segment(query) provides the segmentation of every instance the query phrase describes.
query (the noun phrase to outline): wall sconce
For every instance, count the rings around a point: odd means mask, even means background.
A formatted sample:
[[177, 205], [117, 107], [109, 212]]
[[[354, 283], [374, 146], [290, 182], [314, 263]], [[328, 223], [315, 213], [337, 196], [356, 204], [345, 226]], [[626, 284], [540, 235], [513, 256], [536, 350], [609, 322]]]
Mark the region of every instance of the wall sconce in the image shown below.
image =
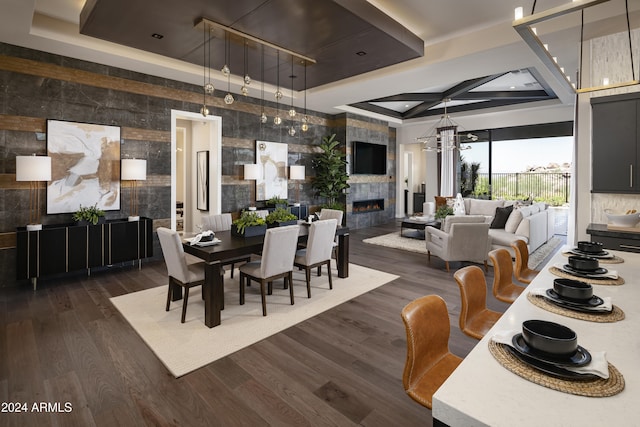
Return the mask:
[[28, 231], [35, 231], [43, 229], [40, 221], [39, 208], [39, 182], [51, 180], [51, 158], [47, 156], [36, 156], [35, 154], [31, 156], [16, 156], [16, 181], [30, 181], [29, 206], [29, 223], [26, 227]]
[[138, 221], [140, 218], [138, 214], [138, 181], [142, 181], [146, 180], [146, 160], [138, 159], [121, 159], [121, 180], [126, 181], [132, 181], [130, 200], [130, 215], [128, 218], [129, 221]]
[[299, 181], [305, 179], [305, 166], [301, 165], [291, 165], [289, 168], [289, 179], [296, 181], [296, 197], [297, 203], [293, 204], [296, 206], [300, 206], [300, 202], [299, 187], [300, 186]]
[[[262, 169], [260, 164], [244, 164], [244, 180], [259, 180], [262, 176]], [[255, 189], [252, 185], [251, 190], [251, 197], [250, 195], [252, 205], [249, 208], [249, 210], [256, 210], [255, 203]]]

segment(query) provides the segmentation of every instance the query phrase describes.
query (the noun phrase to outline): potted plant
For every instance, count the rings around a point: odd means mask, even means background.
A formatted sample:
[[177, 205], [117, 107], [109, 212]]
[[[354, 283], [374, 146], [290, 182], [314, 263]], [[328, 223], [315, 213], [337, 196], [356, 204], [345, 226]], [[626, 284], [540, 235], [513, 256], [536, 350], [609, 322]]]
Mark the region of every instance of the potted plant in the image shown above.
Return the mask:
[[273, 227], [291, 225], [297, 224], [297, 217], [284, 208], [278, 207], [272, 212], [267, 215], [266, 220], [268, 227]]
[[93, 206], [87, 207], [80, 206], [80, 207], [73, 215], [72, 219], [78, 223], [78, 225], [88, 225], [89, 223], [93, 225], [104, 222], [104, 216], [105, 214], [103, 210], [97, 208], [97, 203]]
[[267, 228], [265, 220], [255, 212], [251, 211], [243, 211], [240, 217], [232, 222], [232, 226], [231, 230], [233, 235], [245, 237], [251, 237], [265, 234]]
[[435, 219], [439, 219], [440, 220], [444, 219], [446, 216], [455, 214], [454, 213], [453, 208], [447, 205], [442, 205], [437, 208], [435, 213], [434, 215]]
[[272, 197], [266, 202], [267, 206], [279, 208], [285, 208], [287, 207], [288, 203], [287, 199], [283, 199], [276, 195]]
[[326, 201], [323, 207], [335, 209], [344, 210], [342, 199], [345, 194], [346, 189], [350, 187], [347, 182], [349, 178], [346, 171], [346, 156], [339, 147], [340, 142], [335, 140], [336, 135], [334, 134], [329, 137], [324, 137], [323, 142], [319, 147], [322, 151], [316, 155], [312, 162], [316, 174], [312, 181], [312, 185], [315, 191], [315, 195], [324, 198]]

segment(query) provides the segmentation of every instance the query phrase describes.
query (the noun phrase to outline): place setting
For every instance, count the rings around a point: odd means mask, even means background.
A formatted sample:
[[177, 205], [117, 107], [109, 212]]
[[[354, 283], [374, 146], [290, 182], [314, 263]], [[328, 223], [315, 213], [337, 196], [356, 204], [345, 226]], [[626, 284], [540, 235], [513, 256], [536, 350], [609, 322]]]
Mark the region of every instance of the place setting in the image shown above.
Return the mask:
[[569, 255], [566, 263], [561, 263], [555, 264], [548, 269], [554, 275], [565, 278], [576, 279], [587, 283], [602, 285], [621, 285], [625, 283], [624, 279], [617, 274], [617, 271], [600, 266], [600, 260], [591, 256]]
[[617, 306], [612, 304], [611, 297], [600, 297], [593, 294], [593, 288], [591, 284], [573, 279], [559, 278], [553, 280], [553, 288], [533, 288], [528, 291], [527, 298], [532, 304], [547, 311], [564, 316], [588, 321], [605, 323], [619, 321], [625, 318], [624, 312]]
[[568, 327], [551, 321], [531, 319], [523, 322], [520, 330], [505, 331], [494, 334], [489, 341], [489, 350], [496, 360], [508, 370], [529, 381], [561, 392], [590, 397], [606, 397], [620, 393], [625, 387], [624, 379], [621, 373], [607, 360], [605, 351], [591, 351], [579, 345], [577, 334]]
[[602, 264], [616, 264], [623, 263], [624, 259], [606, 250], [605, 249], [603, 244], [599, 242], [579, 241], [575, 247], [571, 247], [563, 248], [562, 253], [566, 256], [579, 256], [595, 258]]
[[215, 237], [215, 233], [211, 230], [207, 230], [200, 233], [193, 237], [184, 238], [184, 241], [188, 243], [193, 246], [198, 246], [202, 247], [215, 245], [220, 243], [222, 241]]

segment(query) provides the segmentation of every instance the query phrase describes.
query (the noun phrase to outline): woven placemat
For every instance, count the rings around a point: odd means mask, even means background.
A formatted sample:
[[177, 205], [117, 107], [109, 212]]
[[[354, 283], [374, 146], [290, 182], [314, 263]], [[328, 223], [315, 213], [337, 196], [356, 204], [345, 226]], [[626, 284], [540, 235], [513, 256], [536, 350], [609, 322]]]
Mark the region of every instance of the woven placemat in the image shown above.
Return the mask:
[[[624, 259], [614, 254], [612, 258], [597, 258], [599, 262], [599, 264], [617, 264], [624, 263]], [[572, 253], [567, 252], [563, 252], [563, 255], [566, 257], [577, 255]]]
[[550, 272], [555, 275], [563, 278], [567, 278], [581, 281], [586, 283], [598, 285], [621, 285], [625, 283], [624, 279], [620, 276], [616, 279], [599, 279], [591, 278], [576, 276], [567, 272], [556, 267], [553, 266], [549, 268]]
[[614, 305], [611, 312], [593, 312], [589, 313], [576, 311], [563, 307], [557, 305], [540, 295], [533, 295], [528, 292], [527, 298], [532, 304], [547, 311], [567, 317], [574, 318], [587, 321], [605, 323], [619, 321], [625, 319], [625, 314], [618, 306]]
[[607, 397], [615, 395], [624, 390], [625, 384], [622, 374], [610, 363], [608, 364], [609, 372], [609, 379], [598, 378], [587, 380], [571, 380], [554, 377], [540, 371], [520, 360], [509, 351], [506, 345], [489, 340], [489, 351], [500, 364], [513, 373], [527, 380], [539, 385], [559, 391], [571, 394], [590, 397]]

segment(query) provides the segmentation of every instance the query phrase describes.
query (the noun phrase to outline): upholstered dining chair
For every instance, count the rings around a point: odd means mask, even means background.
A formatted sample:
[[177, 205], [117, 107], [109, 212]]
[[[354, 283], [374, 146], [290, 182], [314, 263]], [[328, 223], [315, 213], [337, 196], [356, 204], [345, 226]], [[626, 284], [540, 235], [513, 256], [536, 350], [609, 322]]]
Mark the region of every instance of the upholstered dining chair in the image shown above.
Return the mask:
[[[342, 224], [344, 212], [341, 210], [334, 209], [322, 208], [318, 216], [320, 220], [333, 219], [337, 219], [337, 226], [341, 226]], [[334, 256], [337, 260], [338, 256], [338, 245], [337, 238], [335, 238], [333, 244], [333, 248]]]
[[448, 313], [445, 301], [439, 295], [426, 295], [411, 302], [404, 307], [401, 314], [405, 326], [407, 341], [407, 355], [403, 375], [403, 383], [406, 393], [415, 401], [428, 408], [432, 409], [432, 396], [463, 360], [450, 352], [448, 344], [450, 332], [450, 325]]
[[503, 248], [499, 248], [489, 252], [489, 258], [493, 264], [494, 276], [492, 290], [494, 297], [502, 302], [511, 303], [526, 289], [524, 287], [516, 285], [513, 281], [513, 266], [511, 256], [508, 250]]
[[529, 268], [528, 264], [529, 262], [529, 253], [527, 245], [523, 240], [519, 239], [509, 245], [514, 249], [515, 257], [515, 276], [518, 281], [525, 284], [529, 284], [538, 275], [540, 271]]
[[166, 307], [166, 311], [169, 311], [173, 288], [180, 285], [184, 290], [183, 303], [181, 319], [181, 323], [184, 323], [187, 309], [190, 288], [204, 284], [205, 274], [205, 265], [203, 262], [189, 263], [185, 255], [180, 237], [176, 231], [162, 227], [158, 227], [157, 231], [161, 247], [168, 272], [169, 278], [169, 286]]
[[261, 259], [258, 261], [251, 261], [239, 267], [240, 275], [239, 281], [240, 301], [240, 305], [244, 305], [245, 289], [245, 282], [249, 286], [251, 279], [260, 283], [263, 316], [267, 316], [266, 308], [265, 285], [268, 285], [270, 294], [272, 287], [272, 282], [277, 279], [283, 278], [290, 291], [290, 301], [293, 306], [294, 300], [292, 276], [293, 266], [297, 245], [299, 229], [299, 225], [293, 225], [289, 226], [271, 228], [267, 230], [264, 239]]
[[459, 326], [462, 332], [471, 337], [480, 340], [502, 315], [501, 313], [491, 310], [486, 307], [486, 282], [483, 270], [476, 266], [468, 266], [458, 270], [454, 273], [454, 277], [459, 286], [461, 298], [461, 310], [459, 320]]
[[483, 216], [464, 215], [466, 216], [447, 216], [442, 223], [442, 228], [438, 229], [430, 226], [425, 227], [425, 242], [429, 263], [432, 253], [445, 261], [446, 271], [450, 272], [449, 261], [470, 261], [483, 262], [486, 270], [488, 270], [487, 261], [487, 255], [491, 247], [491, 241], [488, 233], [489, 225]]
[[[208, 230], [214, 231], [214, 232], [231, 230], [232, 222], [232, 218], [231, 213], [224, 213], [220, 214], [213, 214], [202, 217], [203, 225], [203, 231]], [[223, 260], [222, 265], [231, 265], [231, 278], [234, 278], [234, 272], [235, 264], [241, 262], [247, 262], [251, 261], [251, 256], [244, 255]]]
[[327, 264], [327, 269], [329, 284], [329, 288], [332, 289], [331, 257], [337, 224], [337, 219], [329, 219], [313, 222], [309, 227], [309, 233], [306, 248], [297, 250], [294, 262], [294, 266], [304, 268], [306, 280], [308, 298], [312, 297], [310, 284], [311, 278], [311, 269], [318, 267], [318, 276], [320, 276], [322, 266]]

